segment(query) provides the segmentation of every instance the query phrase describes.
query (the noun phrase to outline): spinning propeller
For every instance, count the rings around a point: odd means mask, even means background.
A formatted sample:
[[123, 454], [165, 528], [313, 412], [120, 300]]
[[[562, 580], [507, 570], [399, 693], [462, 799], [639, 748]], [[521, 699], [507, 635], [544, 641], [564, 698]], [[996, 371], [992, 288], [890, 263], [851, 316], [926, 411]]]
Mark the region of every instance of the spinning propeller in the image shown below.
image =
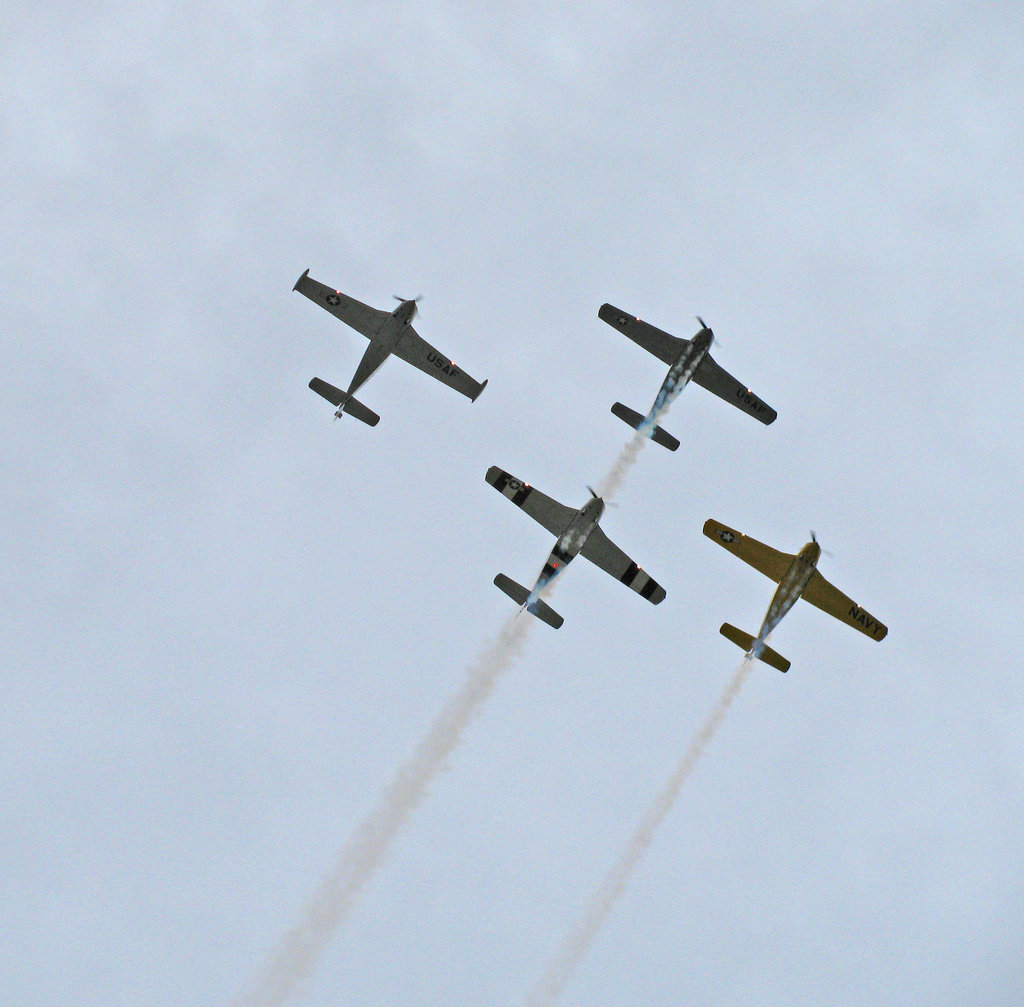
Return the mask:
[[713, 331], [707, 325], [701, 316], [696, 316], [697, 320], [703, 329], [706, 329], [712, 333], [712, 338], [713, 342], [717, 343], [719, 342], [718, 338], [714, 335]]
[[602, 500], [606, 507], [616, 507], [619, 505], [614, 502], [605, 500], [599, 496], [597, 492], [588, 484], [586, 488], [588, 489], [591, 494], [593, 498], [600, 499]]
[[[412, 303], [412, 308], [408, 313], [406, 320], [407, 323], [411, 323], [418, 313], [418, 304], [423, 295], [421, 294], [416, 297], [411, 299], [407, 299], [403, 298], [398, 295], [392, 295], [396, 300], [400, 302], [403, 307], [407, 304]], [[402, 308], [398, 308], [395, 312], [402, 310]]]

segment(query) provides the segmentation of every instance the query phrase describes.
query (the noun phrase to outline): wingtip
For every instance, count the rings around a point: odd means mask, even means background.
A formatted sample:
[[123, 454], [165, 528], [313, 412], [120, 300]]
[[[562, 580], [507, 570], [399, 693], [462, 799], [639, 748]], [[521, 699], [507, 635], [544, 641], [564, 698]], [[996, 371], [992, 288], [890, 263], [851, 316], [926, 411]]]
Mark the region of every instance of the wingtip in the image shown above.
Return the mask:
[[299, 278], [296, 282], [293, 287], [293, 291], [297, 290], [300, 283], [307, 277], [309, 272], [309, 268], [307, 268]]
[[479, 389], [476, 394], [471, 401], [475, 402], [478, 399], [486, 387], [488, 383], [489, 379], [485, 379], [481, 384]]

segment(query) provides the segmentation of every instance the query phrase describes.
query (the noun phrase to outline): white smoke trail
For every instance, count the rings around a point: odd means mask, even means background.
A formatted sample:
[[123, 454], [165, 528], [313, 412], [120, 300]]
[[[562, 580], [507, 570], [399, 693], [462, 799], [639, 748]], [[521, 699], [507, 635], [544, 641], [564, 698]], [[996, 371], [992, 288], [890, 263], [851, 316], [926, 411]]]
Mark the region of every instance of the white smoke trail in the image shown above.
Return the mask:
[[730, 679], [718, 701], [691, 742], [684, 755], [662, 790], [644, 816], [616, 864], [608, 874], [576, 927], [563, 942], [558, 953], [532, 991], [527, 1002], [530, 1007], [550, 1007], [561, 993], [590, 947], [652, 841], [656, 830], [672, 808], [683, 786], [748, 676], [752, 663], [746, 657]]
[[300, 922], [286, 934], [250, 990], [235, 1001], [238, 1007], [274, 1007], [283, 1003], [314, 970], [336, 928], [346, 919], [364, 885], [379, 867], [397, 835], [460, 740], [468, 724], [492, 693], [500, 676], [521, 653], [534, 618], [510, 616], [497, 635], [469, 669], [463, 687], [452, 697], [381, 797], [374, 811], [359, 825], [338, 854], [335, 865], [303, 910]]
[[[623, 448], [618, 458], [600, 484], [598, 490], [598, 496], [610, 500], [615, 496], [629, 472], [637, 460], [641, 451], [650, 438], [638, 431]], [[652, 425], [658, 425], [667, 414], [671, 405], [671, 400], [662, 405], [652, 418]]]
[[[381, 865], [395, 838], [462, 737], [465, 728], [492, 693], [500, 676], [521, 653], [534, 618], [518, 614], [507, 619], [498, 634], [470, 668], [463, 687], [448, 703], [380, 799], [375, 810], [359, 825], [336, 857], [335, 865], [303, 910], [300, 922], [287, 932], [248, 992], [236, 999], [235, 1007], [277, 1007], [288, 999], [316, 967], [332, 935], [349, 914], [361, 889]], [[600, 496], [611, 497], [620, 487], [647, 439], [638, 433], [624, 448], [601, 484]], [[547, 599], [554, 587], [553, 579], [539, 594]]]
[[632, 467], [636, 462], [641, 451], [649, 439], [638, 432], [626, 444], [621, 451], [619, 456], [605, 477], [599, 484], [597, 491], [597, 495], [607, 500], [612, 499], [618, 491]]

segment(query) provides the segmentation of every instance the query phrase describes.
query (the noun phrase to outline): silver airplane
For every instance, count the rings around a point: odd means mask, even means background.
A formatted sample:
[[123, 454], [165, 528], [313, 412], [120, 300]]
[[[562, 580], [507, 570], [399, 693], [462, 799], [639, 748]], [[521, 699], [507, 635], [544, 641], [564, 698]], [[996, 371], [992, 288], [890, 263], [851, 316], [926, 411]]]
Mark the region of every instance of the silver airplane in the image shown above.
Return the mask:
[[680, 441], [657, 425], [658, 418], [692, 380], [767, 425], [776, 419], [777, 413], [716, 363], [709, 353], [714, 337], [713, 333], [698, 315], [701, 330], [690, 340], [673, 336], [607, 303], [599, 309], [599, 318], [622, 331], [631, 339], [671, 367], [648, 414], [644, 416], [619, 402], [611, 406], [611, 412], [640, 433], [672, 451], [678, 449]]
[[336, 419], [347, 413], [372, 426], [379, 422], [379, 416], [354, 398], [354, 394], [392, 353], [473, 400], [482, 392], [488, 381], [478, 383], [419, 336], [411, 324], [417, 312], [416, 299], [399, 299], [399, 305], [391, 312], [373, 308], [310, 278], [308, 268], [297, 281], [294, 288], [370, 340], [347, 391], [342, 391], [317, 377], [310, 380], [309, 387], [337, 407], [335, 414]]
[[540, 598], [541, 593], [573, 558], [580, 554], [654, 604], [660, 603], [666, 596], [666, 591], [614, 544], [598, 526], [606, 504], [591, 488], [591, 497], [578, 511], [561, 504], [496, 466], [491, 466], [486, 473], [486, 481], [558, 538], [556, 543], [532, 590], [528, 590], [500, 572], [494, 579], [494, 584], [518, 604], [553, 628], [558, 629], [565, 620]]
[[887, 628], [824, 578], [815, 568], [822, 552], [812, 531], [811, 542], [806, 543], [795, 556], [778, 551], [710, 518], [703, 527], [703, 533], [779, 585], [756, 638], [727, 623], [720, 626], [720, 634], [746, 651], [748, 658], [761, 660], [782, 672], [789, 670], [790, 662], [766, 645], [765, 640], [783, 617], [801, 597], [815, 606], [877, 641], [886, 637]]

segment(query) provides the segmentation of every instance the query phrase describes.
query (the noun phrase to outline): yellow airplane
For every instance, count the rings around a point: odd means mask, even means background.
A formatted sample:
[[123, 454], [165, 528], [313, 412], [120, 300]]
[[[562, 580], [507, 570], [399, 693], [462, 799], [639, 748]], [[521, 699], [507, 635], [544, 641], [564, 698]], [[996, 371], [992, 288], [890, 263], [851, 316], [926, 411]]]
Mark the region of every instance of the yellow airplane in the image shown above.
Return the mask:
[[782, 672], [789, 670], [790, 662], [765, 644], [765, 639], [800, 597], [877, 641], [883, 640], [888, 631], [886, 627], [826, 580], [816, 569], [821, 550], [812, 531], [812, 541], [805, 544], [795, 556], [778, 551], [713, 519], [704, 523], [703, 534], [779, 584], [756, 639], [725, 622], [720, 628], [720, 634], [746, 651], [749, 658], [761, 660]]

